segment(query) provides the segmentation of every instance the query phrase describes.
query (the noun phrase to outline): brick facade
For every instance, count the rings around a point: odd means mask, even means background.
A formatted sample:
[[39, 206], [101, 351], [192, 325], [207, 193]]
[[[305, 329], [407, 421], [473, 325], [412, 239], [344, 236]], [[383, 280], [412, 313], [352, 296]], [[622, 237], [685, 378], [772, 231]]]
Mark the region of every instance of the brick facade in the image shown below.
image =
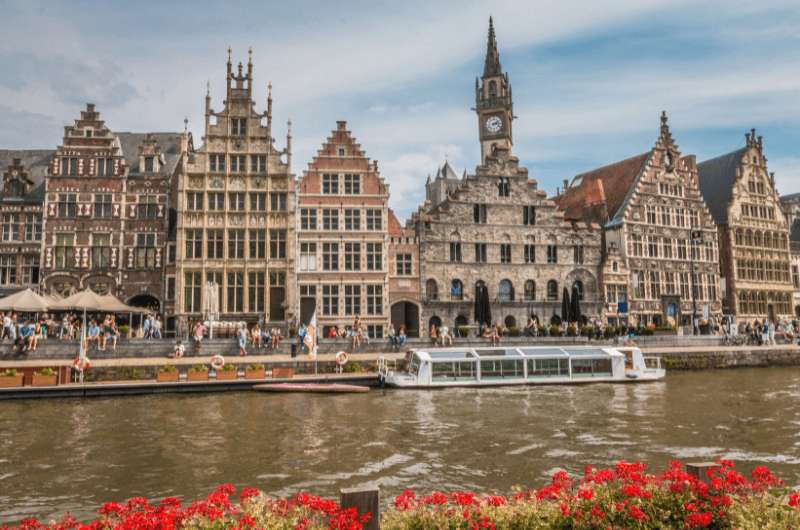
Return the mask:
[[339, 121], [336, 128], [321, 147], [298, 183], [298, 221], [297, 228], [299, 252], [297, 279], [299, 293], [298, 312], [302, 321], [308, 322], [316, 309], [317, 320], [324, 337], [331, 327], [349, 327], [358, 315], [372, 337], [383, 337], [388, 325], [389, 307], [388, 302], [389, 282], [387, 254], [388, 236], [388, 210], [389, 188], [380, 175], [377, 161], [370, 161], [348, 129], [345, 121]]

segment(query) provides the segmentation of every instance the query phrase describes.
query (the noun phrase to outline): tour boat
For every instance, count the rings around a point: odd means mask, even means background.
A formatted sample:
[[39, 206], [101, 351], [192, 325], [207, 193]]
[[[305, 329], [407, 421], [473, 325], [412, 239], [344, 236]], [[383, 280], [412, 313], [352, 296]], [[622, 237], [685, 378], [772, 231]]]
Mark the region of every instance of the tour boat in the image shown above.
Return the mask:
[[494, 386], [540, 384], [564, 384], [606, 382], [631, 382], [654, 381], [666, 377], [658, 357], [645, 357], [640, 349], [627, 347], [622, 348], [597, 346], [526, 346], [520, 347], [437, 348], [408, 351], [405, 371], [392, 370], [385, 358], [379, 359], [379, 375], [386, 386], [408, 388], [431, 388], [461, 386]]

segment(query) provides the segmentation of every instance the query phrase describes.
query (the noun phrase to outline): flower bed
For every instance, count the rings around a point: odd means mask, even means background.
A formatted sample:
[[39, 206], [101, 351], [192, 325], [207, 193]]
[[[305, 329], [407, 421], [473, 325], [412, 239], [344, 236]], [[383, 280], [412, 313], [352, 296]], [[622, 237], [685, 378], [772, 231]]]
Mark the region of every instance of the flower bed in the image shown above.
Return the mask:
[[[612, 470], [587, 467], [582, 478], [574, 478], [562, 471], [555, 473], [549, 484], [537, 490], [519, 490], [510, 496], [480, 495], [473, 492], [433, 493], [422, 497], [409, 490], [396, 497], [393, 505], [381, 516], [381, 529], [388, 530], [464, 529], [520, 530], [527, 529], [676, 529], [699, 528], [722, 529], [800, 529], [800, 492], [791, 492], [766, 468], [756, 467], [749, 478], [737, 472], [729, 461], [718, 461], [719, 467], [708, 470], [708, 477], [701, 480], [683, 471], [681, 464], [675, 461], [660, 474], [649, 474], [643, 464], [620, 462]], [[219, 487], [205, 499], [184, 506], [178, 498], [167, 498], [153, 504], [142, 498], [131, 499], [125, 503], [106, 503], [98, 511], [98, 519], [81, 524], [68, 515], [59, 522], [46, 525], [32, 519], [21, 522], [19, 529], [81, 530], [156, 528], [180, 528], [196, 530], [261, 528], [275, 530], [361, 529], [372, 518], [372, 514], [360, 514], [354, 509], [343, 509], [334, 501], [301, 493], [290, 499], [273, 499], [252, 488], [243, 488], [237, 502], [233, 502], [234, 486], [227, 484]]]
[[648, 474], [644, 464], [619, 462], [614, 469], [594, 469], [588, 466], [582, 478], [574, 479], [562, 471], [554, 474], [550, 484], [538, 490], [520, 490], [510, 496], [480, 496], [471, 492], [458, 492], [448, 495], [436, 492], [428, 496], [418, 496], [411, 491], [406, 491], [395, 499], [395, 508], [384, 515], [381, 528], [395, 530], [434, 528], [540, 529], [583, 529], [604, 528], [621, 529], [748, 528], [800, 528], [800, 492], [785, 492], [780, 481], [766, 468], [756, 467], [750, 479], [735, 471], [730, 461], [719, 461], [719, 467], [710, 469], [706, 480], [700, 480], [682, 470], [680, 462], [672, 462], [667, 470], [659, 474]]

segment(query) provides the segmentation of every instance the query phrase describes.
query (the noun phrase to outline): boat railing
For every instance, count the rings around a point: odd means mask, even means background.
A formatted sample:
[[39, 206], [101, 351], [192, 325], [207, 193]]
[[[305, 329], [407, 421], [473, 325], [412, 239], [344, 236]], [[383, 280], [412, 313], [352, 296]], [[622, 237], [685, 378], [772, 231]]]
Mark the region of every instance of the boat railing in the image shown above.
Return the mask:
[[645, 365], [646, 370], [660, 370], [661, 368], [660, 357], [654, 356], [644, 356], [643, 358]]
[[[378, 357], [378, 371], [379, 375], [387, 376], [390, 371], [396, 371], [396, 360], [392, 359], [392, 360], [387, 359], [384, 357]], [[391, 362], [391, 368], [390, 365], [390, 360]]]

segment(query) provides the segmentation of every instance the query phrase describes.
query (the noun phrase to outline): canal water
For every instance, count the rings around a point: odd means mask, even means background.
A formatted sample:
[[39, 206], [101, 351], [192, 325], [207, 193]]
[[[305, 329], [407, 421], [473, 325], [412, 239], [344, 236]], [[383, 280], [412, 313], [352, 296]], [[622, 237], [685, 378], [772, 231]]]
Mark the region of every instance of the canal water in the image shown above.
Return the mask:
[[745, 470], [760, 464], [771, 466], [790, 485], [800, 484], [800, 368], [768, 368], [669, 373], [665, 381], [647, 384], [526, 387], [424, 391], [382, 391], [342, 396], [241, 393], [0, 402], [0, 523], [17, 521], [26, 516], [53, 517], [66, 511], [88, 518], [103, 501], [142, 496], [153, 498], [175, 495], [196, 499], [223, 482], [253, 486], [282, 497], [303, 490], [336, 497], [339, 488], [378, 482], [386, 499], [409, 487], [418, 491], [469, 489], [484, 492], [509, 492], [514, 485], [542, 486], [557, 467], [578, 473], [586, 464], [611, 465], [619, 459], [640, 460], [656, 468], [670, 460], [701, 461], [723, 457], [739, 461]]

